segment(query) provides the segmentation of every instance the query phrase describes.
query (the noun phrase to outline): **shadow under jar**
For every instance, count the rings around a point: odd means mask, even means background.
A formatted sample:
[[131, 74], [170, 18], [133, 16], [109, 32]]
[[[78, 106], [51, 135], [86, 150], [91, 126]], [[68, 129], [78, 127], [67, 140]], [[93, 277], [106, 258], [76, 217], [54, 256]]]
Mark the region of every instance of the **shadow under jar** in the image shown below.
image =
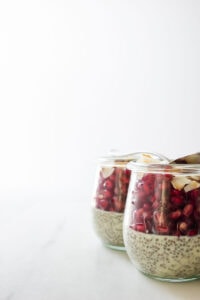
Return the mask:
[[131, 162], [127, 166], [132, 172], [125, 212], [123, 229], [125, 246], [129, 257], [137, 269], [146, 275], [160, 280], [177, 282], [194, 280], [200, 278], [200, 165], [189, 165], [152, 164], [148, 165]]
[[124, 211], [129, 184], [130, 176], [131, 171], [126, 168], [127, 163], [133, 158], [128, 155], [124, 155], [120, 156], [109, 156], [101, 158], [98, 165], [96, 177], [95, 186], [92, 205], [92, 212], [94, 228], [98, 236], [102, 241], [105, 246], [118, 250], [124, 250], [123, 231], [123, 223]]

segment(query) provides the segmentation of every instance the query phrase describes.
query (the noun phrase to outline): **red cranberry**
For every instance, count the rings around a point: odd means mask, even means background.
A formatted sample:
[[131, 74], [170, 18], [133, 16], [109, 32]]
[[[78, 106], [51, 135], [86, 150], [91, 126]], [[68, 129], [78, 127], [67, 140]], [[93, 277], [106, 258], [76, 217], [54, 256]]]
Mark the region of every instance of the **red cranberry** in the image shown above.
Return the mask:
[[127, 169], [126, 169], [124, 171], [127, 178], [129, 178], [130, 181], [131, 171]]
[[103, 184], [103, 188], [110, 190], [112, 190], [114, 185], [112, 181], [108, 179], [106, 180], [105, 180]]
[[198, 234], [198, 233], [197, 229], [190, 229], [192, 230], [188, 230], [187, 235], [189, 236], [193, 236]]
[[191, 204], [186, 204], [184, 208], [183, 209], [183, 215], [187, 217], [188, 217], [192, 214], [193, 210], [193, 205]]
[[122, 183], [124, 184], [128, 184], [130, 179], [129, 180], [129, 176], [128, 178], [124, 173], [121, 178]]
[[177, 210], [170, 213], [169, 215], [170, 219], [174, 220], [178, 219], [181, 215], [182, 214], [180, 209], [177, 209]]
[[99, 199], [98, 203], [98, 207], [101, 209], [106, 210], [108, 207], [109, 203], [107, 199]]
[[155, 178], [155, 174], [147, 173], [149, 174], [144, 175], [142, 179], [143, 181], [144, 182], [148, 184], [152, 184], [154, 182]]
[[145, 225], [143, 224], [136, 224], [135, 227], [136, 230], [141, 232], [145, 232], [146, 230], [145, 229]]
[[108, 190], [103, 190], [103, 194], [104, 198], [110, 198], [108, 199], [112, 198], [112, 192]]
[[143, 204], [143, 207], [144, 211], [150, 211], [151, 209], [151, 204], [147, 202]]
[[182, 196], [181, 197], [177, 196], [172, 196], [171, 199], [172, 204], [176, 207], [180, 207], [184, 204], [184, 200]]
[[116, 179], [116, 178], [115, 174], [111, 174], [113, 175], [109, 176], [109, 179], [114, 183]]
[[152, 186], [150, 185], [144, 184], [144, 186], [143, 186], [145, 194], [148, 195], [152, 193]]
[[180, 197], [183, 196], [183, 192], [179, 190], [177, 190], [173, 188], [171, 191], [171, 195], [174, 196]]
[[191, 199], [192, 198], [196, 200], [199, 198], [200, 194], [200, 190], [199, 189], [195, 189], [191, 191], [190, 192]]
[[167, 226], [160, 226], [156, 227], [156, 230], [158, 234], [168, 234], [169, 232], [169, 227]]
[[173, 177], [171, 174], [165, 174], [164, 176], [166, 180], [171, 181]]

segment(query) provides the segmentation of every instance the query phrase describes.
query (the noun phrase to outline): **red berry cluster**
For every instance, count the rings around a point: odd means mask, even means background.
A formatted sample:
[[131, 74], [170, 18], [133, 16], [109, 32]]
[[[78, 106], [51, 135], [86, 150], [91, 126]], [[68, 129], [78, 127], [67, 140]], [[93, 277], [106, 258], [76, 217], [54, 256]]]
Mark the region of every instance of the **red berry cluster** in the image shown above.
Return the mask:
[[118, 167], [114, 167], [112, 173], [107, 176], [106, 179], [101, 169], [99, 175], [98, 186], [96, 192], [95, 198], [96, 202], [96, 208], [98, 208], [102, 210], [118, 212], [124, 212], [124, 210], [127, 194], [130, 178], [130, 171], [125, 168]]
[[152, 174], [149, 173], [144, 175], [141, 179], [137, 181], [133, 193], [133, 200], [132, 202], [133, 206], [132, 223], [130, 227], [135, 230], [146, 233], [151, 233], [165, 235], [176, 235], [178, 236], [183, 235], [192, 236], [198, 234], [200, 226], [200, 188], [185, 192], [184, 189], [180, 190], [175, 189], [171, 183], [173, 177], [172, 175]]

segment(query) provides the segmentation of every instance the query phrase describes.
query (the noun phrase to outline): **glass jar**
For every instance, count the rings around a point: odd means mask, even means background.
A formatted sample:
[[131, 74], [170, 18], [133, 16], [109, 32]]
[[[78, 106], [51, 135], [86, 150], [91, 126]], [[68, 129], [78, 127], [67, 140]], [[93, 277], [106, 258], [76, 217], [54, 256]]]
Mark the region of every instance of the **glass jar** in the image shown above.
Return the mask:
[[104, 245], [117, 250], [124, 250], [123, 229], [124, 210], [126, 202], [128, 187], [129, 187], [130, 173], [126, 166], [129, 161], [140, 161], [141, 159], [146, 161], [158, 159], [159, 161], [165, 159], [158, 154], [149, 153], [138, 153], [120, 155], [116, 153], [111, 153], [110, 155], [100, 158], [97, 170], [95, 185], [92, 204], [92, 211], [94, 228], [98, 236], [102, 241]]
[[115, 156], [111, 155], [106, 157], [102, 157], [99, 161], [96, 178], [95, 187], [92, 205], [92, 211], [94, 228], [97, 234], [105, 245], [114, 249], [119, 250], [124, 250], [124, 246], [122, 229], [124, 212], [125, 205], [130, 176], [130, 170], [127, 170], [126, 165], [133, 158], [128, 156]]
[[127, 167], [132, 172], [125, 212], [123, 232], [127, 253], [136, 268], [146, 275], [160, 280], [177, 282], [194, 280], [200, 277], [200, 165], [172, 164], [141, 164], [130, 162]]

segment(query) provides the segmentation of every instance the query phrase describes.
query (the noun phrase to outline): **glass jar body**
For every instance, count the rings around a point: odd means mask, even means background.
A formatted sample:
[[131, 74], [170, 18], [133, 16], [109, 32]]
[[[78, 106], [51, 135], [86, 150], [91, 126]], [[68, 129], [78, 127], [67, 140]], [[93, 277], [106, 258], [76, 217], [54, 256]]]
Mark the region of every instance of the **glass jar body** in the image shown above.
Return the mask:
[[133, 263], [140, 271], [149, 276], [158, 279], [168, 281], [187, 281], [196, 279], [200, 277], [200, 166], [174, 166], [164, 165], [159, 167], [154, 165], [145, 166], [139, 166], [131, 164], [132, 174], [126, 206], [123, 232], [127, 253]]
[[123, 225], [124, 211], [129, 184], [130, 176], [130, 171], [126, 167], [127, 162], [125, 161], [122, 162], [110, 160], [110, 161], [100, 163], [97, 169], [96, 179], [95, 184], [92, 203], [92, 210], [93, 222], [95, 231], [98, 236], [102, 241], [104, 245], [112, 248], [118, 250], [124, 250], [123, 231]]

